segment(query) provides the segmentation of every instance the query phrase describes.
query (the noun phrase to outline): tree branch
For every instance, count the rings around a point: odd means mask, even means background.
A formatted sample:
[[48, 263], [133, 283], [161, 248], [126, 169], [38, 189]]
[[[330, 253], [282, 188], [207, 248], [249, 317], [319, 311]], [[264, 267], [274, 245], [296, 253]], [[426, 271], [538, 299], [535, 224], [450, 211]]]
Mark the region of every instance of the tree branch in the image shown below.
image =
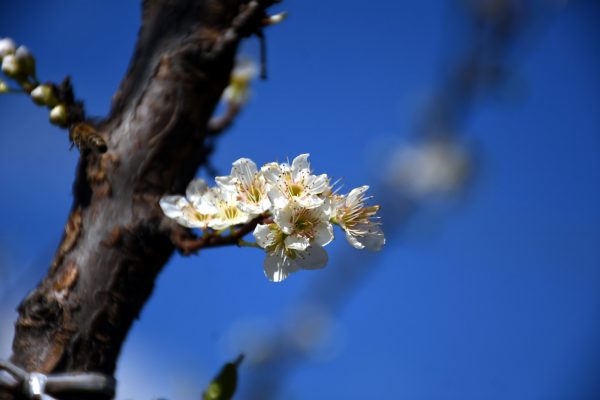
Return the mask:
[[[20, 305], [13, 346], [12, 362], [26, 370], [44, 373], [91, 371], [112, 375], [125, 337], [152, 292], [155, 279], [174, 251], [169, 232], [161, 228], [162, 214], [157, 200], [166, 193], [181, 193], [207, 158], [203, 150], [207, 132], [207, 124], [228, 81], [239, 40], [255, 31], [264, 17], [264, 10], [274, 1], [212, 0], [145, 0], [143, 4], [142, 23], [135, 52], [128, 72], [115, 96], [109, 117], [98, 124], [98, 130], [108, 146], [105, 154], [85, 150], [81, 152], [74, 189], [74, 201], [62, 240], [47, 275]], [[209, 239], [202, 245], [188, 243], [188, 250], [231, 243], [235, 240], [235, 234], [229, 239]], [[15, 399], [14, 394], [0, 390], [0, 399]], [[106, 398], [81, 395], [72, 398]]]

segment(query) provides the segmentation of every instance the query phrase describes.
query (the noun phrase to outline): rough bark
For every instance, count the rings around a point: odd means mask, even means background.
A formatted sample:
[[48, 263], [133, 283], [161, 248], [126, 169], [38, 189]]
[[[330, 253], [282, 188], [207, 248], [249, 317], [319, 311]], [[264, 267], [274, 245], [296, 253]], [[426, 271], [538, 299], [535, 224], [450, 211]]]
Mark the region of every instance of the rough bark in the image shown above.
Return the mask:
[[[76, 371], [92, 371], [113, 374], [120, 350], [128, 331], [152, 292], [155, 279], [174, 251], [171, 239], [173, 226], [163, 218], [157, 200], [166, 193], [180, 193], [209, 155], [206, 145], [207, 124], [228, 81], [239, 39], [259, 27], [265, 8], [273, 1], [213, 0], [145, 0], [143, 4], [142, 23], [135, 52], [128, 72], [114, 98], [111, 113], [97, 128], [109, 147], [105, 154], [84, 150], [81, 155], [74, 185], [74, 202], [63, 237], [47, 275], [19, 306], [11, 361], [27, 370], [48, 373]], [[2, 399], [14, 398], [11, 393], [0, 393]]]

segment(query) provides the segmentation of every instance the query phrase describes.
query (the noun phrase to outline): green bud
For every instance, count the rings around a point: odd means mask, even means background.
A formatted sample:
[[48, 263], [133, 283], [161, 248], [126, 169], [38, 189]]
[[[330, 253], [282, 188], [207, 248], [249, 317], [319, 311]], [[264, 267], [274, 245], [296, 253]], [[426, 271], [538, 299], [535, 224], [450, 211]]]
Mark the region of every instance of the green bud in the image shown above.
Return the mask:
[[4, 81], [0, 80], [0, 93], [7, 93], [9, 91], [9, 87], [8, 86]]
[[18, 64], [20, 70], [20, 74], [27, 76], [35, 76], [35, 60], [33, 56], [28, 49], [24, 46], [19, 46], [16, 50], [15, 54]]
[[8, 77], [13, 78], [18, 78], [21, 74], [20, 68], [15, 55], [9, 54], [4, 56], [2, 60], [2, 70]]
[[274, 25], [278, 24], [282, 22], [288, 17], [288, 13], [284, 11], [280, 13], [269, 16], [267, 20], [267, 25]]
[[67, 126], [68, 118], [68, 114], [67, 107], [63, 104], [59, 104], [51, 109], [50, 114], [50, 123], [63, 127]]
[[44, 106], [53, 107], [57, 105], [58, 101], [51, 86], [47, 85], [40, 85], [33, 89], [30, 94], [32, 99], [36, 104]]
[[209, 385], [205, 392], [203, 394], [203, 400], [231, 400], [236, 390], [238, 377], [238, 373], [237, 370], [243, 358], [242, 354], [233, 362], [227, 363]]
[[12, 39], [8, 38], [2, 38], [4, 39], [0, 39], [0, 59], [9, 54], [13, 54], [16, 50], [16, 45]]

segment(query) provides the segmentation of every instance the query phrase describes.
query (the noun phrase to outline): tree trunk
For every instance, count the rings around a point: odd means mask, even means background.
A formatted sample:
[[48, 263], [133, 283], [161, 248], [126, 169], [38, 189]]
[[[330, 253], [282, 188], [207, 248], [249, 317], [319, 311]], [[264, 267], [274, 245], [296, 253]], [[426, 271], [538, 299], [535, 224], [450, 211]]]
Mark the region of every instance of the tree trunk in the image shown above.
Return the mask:
[[[19, 305], [11, 361], [27, 370], [45, 373], [94, 371], [112, 375], [124, 340], [133, 322], [152, 293], [155, 279], [174, 251], [170, 237], [173, 226], [164, 219], [157, 202], [164, 193], [181, 193], [208, 156], [207, 124], [229, 79], [239, 39], [258, 29], [265, 9], [272, 1], [214, 0], [144, 0], [142, 23], [135, 52], [129, 70], [113, 100], [113, 107], [108, 117], [97, 127], [109, 150], [103, 154], [82, 149], [74, 185], [74, 201], [62, 240], [46, 277]], [[13, 399], [16, 395], [0, 391], [0, 399]]]

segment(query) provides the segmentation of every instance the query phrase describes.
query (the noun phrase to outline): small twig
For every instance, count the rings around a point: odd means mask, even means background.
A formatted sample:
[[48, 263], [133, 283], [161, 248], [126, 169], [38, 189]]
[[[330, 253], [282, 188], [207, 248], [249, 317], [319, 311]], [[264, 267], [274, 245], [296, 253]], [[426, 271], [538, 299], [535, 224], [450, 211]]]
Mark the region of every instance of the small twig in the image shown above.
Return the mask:
[[266, 38], [264, 33], [262, 29], [258, 29], [256, 32], [256, 36], [258, 37], [260, 46], [260, 77], [263, 81], [267, 79], [267, 49]]
[[241, 110], [241, 106], [239, 104], [232, 102], [227, 102], [227, 108], [223, 114], [219, 116], [213, 118], [209, 121], [207, 129], [207, 134], [210, 136], [216, 136], [222, 133], [232, 125]]
[[276, 1], [271, 0], [253, 0], [243, 5], [239, 13], [234, 19], [230, 28], [225, 31], [217, 41], [210, 52], [205, 55], [206, 59], [213, 59], [223, 52], [223, 50], [229, 46], [234, 44], [242, 38], [247, 37], [255, 33], [265, 15], [265, 9]]
[[232, 230], [231, 234], [223, 236], [215, 233], [206, 233], [201, 237], [194, 237], [187, 229], [185, 234], [181, 230], [172, 232], [171, 239], [179, 251], [184, 255], [194, 254], [201, 249], [215, 247], [219, 247], [229, 245], [239, 245], [243, 237], [250, 233], [260, 224], [267, 224], [271, 222], [272, 216], [264, 214], [249, 222]]
[[25, 90], [23, 89], [9, 87], [7, 90], [1, 93], [0, 94], [25, 94], [29, 93]]

